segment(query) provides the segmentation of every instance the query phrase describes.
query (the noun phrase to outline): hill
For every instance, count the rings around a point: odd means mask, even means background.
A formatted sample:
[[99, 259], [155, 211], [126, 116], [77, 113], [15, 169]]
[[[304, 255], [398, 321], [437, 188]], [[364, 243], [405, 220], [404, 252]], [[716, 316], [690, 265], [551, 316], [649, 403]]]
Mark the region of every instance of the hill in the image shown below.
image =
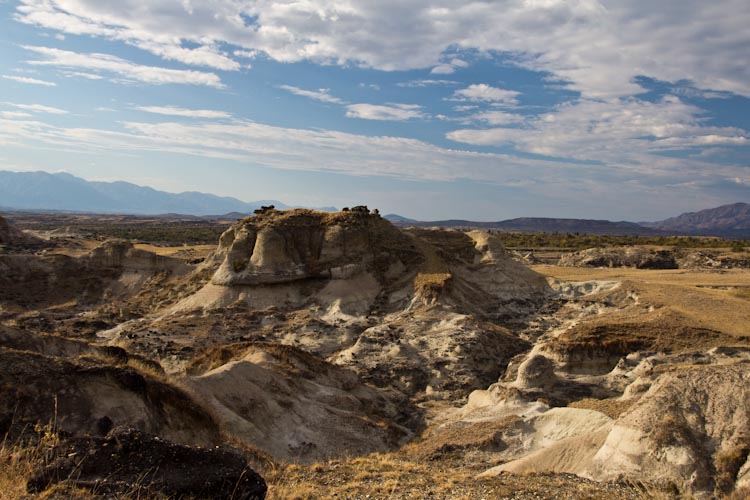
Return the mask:
[[494, 222], [481, 222], [465, 220], [417, 221], [394, 214], [385, 216], [394, 224], [400, 226], [436, 227], [491, 230], [513, 232], [544, 233], [576, 233], [596, 235], [641, 236], [647, 236], [663, 234], [661, 231], [634, 223], [625, 221], [615, 222], [604, 220], [545, 218], [519, 218]]
[[89, 181], [66, 173], [28, 172], [0, 171], [0, 199], [5, 208], [17, 210], [44, 210], [89, 212], [96, 213], [151, 214], [176, 213], [194, 215], [206, 215], [235, 212], [247, 214], [263, 205], [274, 205], [280, 208], [287, 207], [283, 203], [271, 200], [245, 202], [234, 198], [196, 192], [170, 193], [126, 182], [99, 182]]
[[750, 203], [735, 203], [701, 211], [684, 213], [678, 216], [655, 222], [642, 224], [652, 228], [664, 231], [691, 234], [711, 235], [727, 237], [747, 237], [750, 233]]

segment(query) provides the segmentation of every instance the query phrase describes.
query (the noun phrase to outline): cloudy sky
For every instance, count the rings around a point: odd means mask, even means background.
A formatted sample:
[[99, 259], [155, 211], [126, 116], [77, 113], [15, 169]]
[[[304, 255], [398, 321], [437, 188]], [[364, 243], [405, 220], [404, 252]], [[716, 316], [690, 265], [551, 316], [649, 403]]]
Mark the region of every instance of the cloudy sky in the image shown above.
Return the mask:
[[64, 171], [92, 180], [125, 180], [170, 191], [200, 190], [250, 200], [275, 198], [290, 204], [345, 206], [363, 204], [421, 219], [458, 218], [496, 220], [519, 216], [544, 216], [650, 220], [750, 198], [750, 3], [746, 0], [484, 0], [346, 0], [255, 0], [0, 0], [0, 169]]

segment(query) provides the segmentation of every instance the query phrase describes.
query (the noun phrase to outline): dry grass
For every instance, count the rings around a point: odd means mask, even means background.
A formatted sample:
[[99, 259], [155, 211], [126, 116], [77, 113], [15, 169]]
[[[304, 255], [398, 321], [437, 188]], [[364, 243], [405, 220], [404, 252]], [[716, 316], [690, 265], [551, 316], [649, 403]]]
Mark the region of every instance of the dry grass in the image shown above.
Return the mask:
[[695, 328], [704, 328], [735, 336], [748, 336], [747, 326], [750, 322], [750, 310], [744, 290], [750, 289], [750, 269], [734, 269], [718, 271], [696, 270], [642, 270], [618, 268], [571, 268], [547, 265], [539, 265], [532, 268], [542, 274], [566, 281], [581, 281], [598, 280], [622, 282], [622, 288], [634, 291], [638, 295], [640, 305], [645, 307], [650, 306], [669, 314], [679, 320], [681, 324]]
[[725, 450], [717, 454], [714, 461], [716, 472], [717, 489], [724, 492], [730, 491], [733, 487], [736, 481], [738, 472], [747, 460], [750, 453], [750, 440], [746, 439], [744, 443]]
[[162, 246], [147, 244], [135, 244], [134, 247], [143, 250], [162, 256], [190, 259], [203, 258], [207, 257], [210, 253], [216, 249], [216, 245], [190, 245], [168, 246]]
[[450, 458], [455, 455], [459, 460], [464, 460], [466, 452], [470, 450], [493, 451], [499, 451], [507, 447], [503, 441], [504, 434], [518, 426], [523, 421], [520, 417], [513, 416], [497, 421], [456, 424], [429, 430], [419, 439], [403, 447], [401, 451], [410, 457], [420, 460], [433, 460]]
[[37, 445], [26, 446], [10, 443], [4, 440], [0, 447], [0, 500], [16, 500], [23, 497], [26, 493], [26, 484], [28, 479], [39, 465], [46, 462], [49, 445], [45, 440], [40, 440]]
[[638, 500], [655, 497], [648, 496], [644, 489], [621, 484], [597, 483], [567, 474], [504, 474], [494, 478], [479, 479], [475, 477], [476, 472], [439, 461], [431, 462], [414, 460], [397, 453], [385, 454], [375, 454], [365, 457], [321, 463], [310, 466], [289, 465], [280, 467], [266, 475], [269, 488], [267, 500], [324, 500], [334, 499], [445, 500], [514, 499], [621, 500]]
[[616, 419], [628, 410], [634, 402], [630, 400], [608, 399], [599, 399], [587, 398], [570, 403], [568, 406], [573, 408], [588, 409], [598, 411], [605, 414], [611, 418]]

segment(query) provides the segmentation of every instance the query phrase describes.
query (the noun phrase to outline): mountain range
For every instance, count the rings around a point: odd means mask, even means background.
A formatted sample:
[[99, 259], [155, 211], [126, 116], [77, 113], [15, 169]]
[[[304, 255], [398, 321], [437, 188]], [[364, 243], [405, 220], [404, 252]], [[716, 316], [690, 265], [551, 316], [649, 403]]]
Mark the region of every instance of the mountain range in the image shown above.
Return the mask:
[[676, 217], [654, 222], [642, 222], [638, 223], [623, 221], [616, 222], [604, 220], [551, 218], [518, 218], [493, 222], [483, 222], [462, 220], [418, 221], [394, 214], [384, 216], [394, 224], [400, 226], [467, 228], [514, 232], [552, 232], [628, 236], [693, 235], [718, 236], [732, 238], [750, 238], [750, 203], [735, 203], [701, 211], [685, 213]]
[[0, 206], [6, 209], [21, 210], [40, 210], [132, 214], [159, 214], [170, 213], [190, 215], [207, 215], [234, 212], [247, 214], [263, 205], [274, 205], [278, 208], [290, 208], [285, 204], [275, 200], [264, 200], [245, 202], [234, 198], [196, 192], [170, 193], [126, 182], [102, 182], [90, 181], [65, 173], [0, 171]]
[[[197, 192], [170, 193], [126, 182], [104, 182], [90, 181], [65, 173], [0, 171], [0, 210], [59, 211], [147, 215], [164, 214], [176, 214], [200, 216], [221, 216], [228, 213], [238, 218], [264, 205], [273, 205], [281, 210], [292, 207], [276, 200], [262, 200], [247, 202], [235, 198]], [[461, 220], [419, 221], [391, 213], [384, 217], [399, 226], [470, 228], [520, 232], [559, 232], [604, 235], [627, 235], [650, 236], [675, 234], [720, 236], [734, 238], [750, 238], [750, 203], [735, 203], [696, 212], [691, 212], [657, 222], [641, 222], [529, 217], [491, 222]], [[335, 207], [318, 207], [322, 210], [335, 211]]]
[[708, 234], [729, 237], [747, 237], [750, 233], [750, 203], [735, 203], [701, 211], [684, 213], [678, 216], [651, 223], [641, 223], [641, 225], [658, 230], [684, 234]]

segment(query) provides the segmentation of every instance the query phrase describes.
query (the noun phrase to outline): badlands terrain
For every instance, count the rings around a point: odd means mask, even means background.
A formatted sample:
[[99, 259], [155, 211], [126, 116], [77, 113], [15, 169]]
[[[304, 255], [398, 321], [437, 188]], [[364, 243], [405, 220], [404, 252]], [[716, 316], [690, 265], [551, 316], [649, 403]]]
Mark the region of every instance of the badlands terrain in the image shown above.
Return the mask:
[[266, 209], [242, 220], [209, 223], [165, 218], [147, 220], [19, 214], [0, 223], [0, 498], [446, 499], [545, 498], [593, 499], [748, 498], [750, 490], [750, 255], [743, 245], [691, 238], [691, 244], [556, 248], [506, 247], [509, 236], [488, 231], [396, 226], [363, 207], [340, 212]]

